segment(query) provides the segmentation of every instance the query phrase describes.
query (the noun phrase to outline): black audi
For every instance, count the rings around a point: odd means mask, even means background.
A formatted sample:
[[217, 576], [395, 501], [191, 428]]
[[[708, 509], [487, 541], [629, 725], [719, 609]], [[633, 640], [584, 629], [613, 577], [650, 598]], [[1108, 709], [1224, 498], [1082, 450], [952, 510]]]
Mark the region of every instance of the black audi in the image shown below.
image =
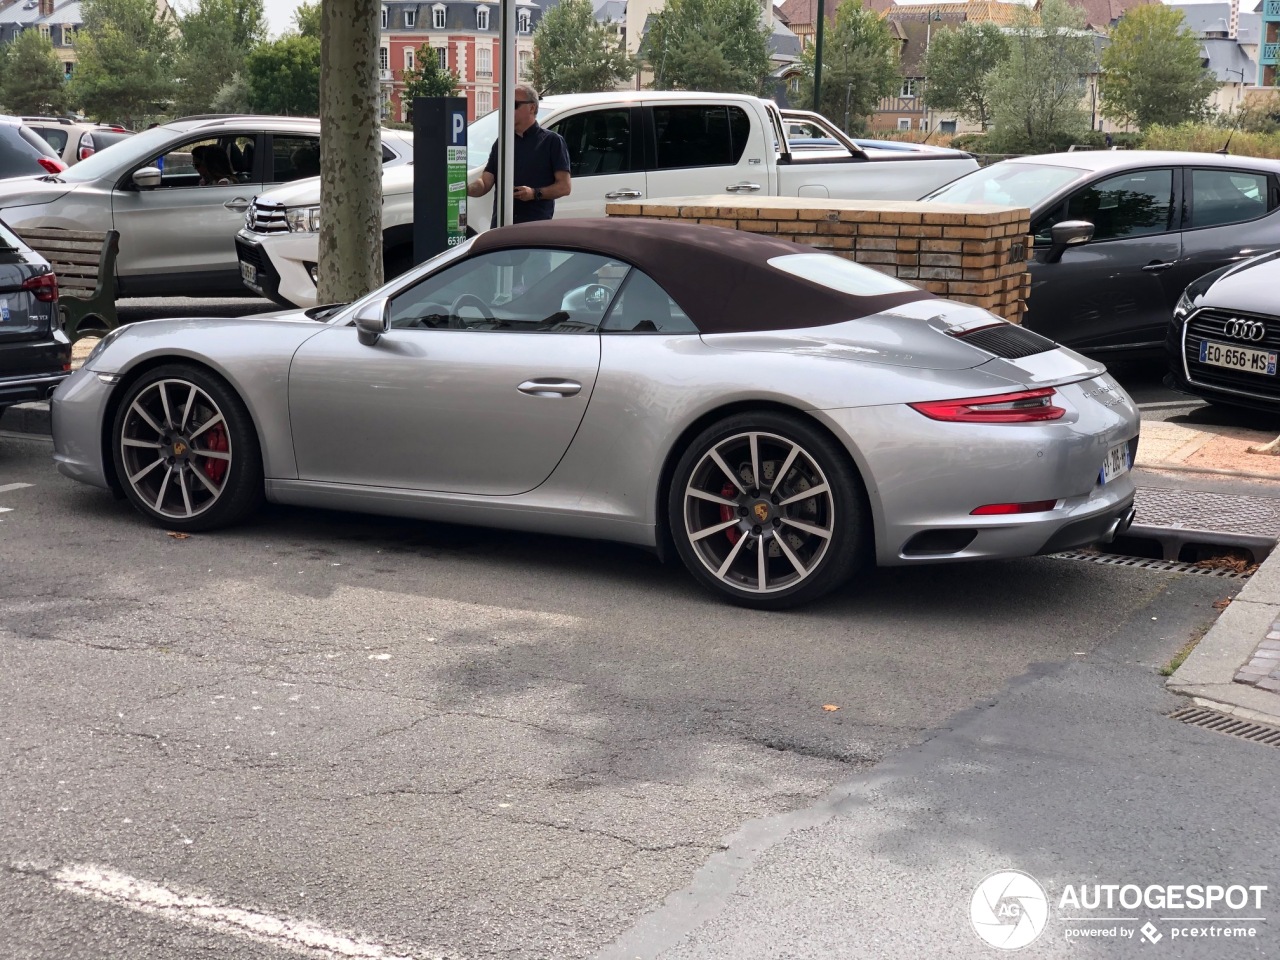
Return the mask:
[[8, 406], [27, 401], [46, 399], [70, 372], [71, 344], [64, 332], [59, 310], [57, 280], [48, 262], [0, 221], [0, 413]]
[[1172, 387], [1211, 402], [1271, 411], [1280, 410], [1280, 374], [1277, 363], [1280, 353], [1280, 304], [1275, 295], [1280, 286], [1280, 250], [1226, 266], [1200, 277], [1186, 288], [1175, 308], [1166, 343], [1171, 369], [1168, 382]]

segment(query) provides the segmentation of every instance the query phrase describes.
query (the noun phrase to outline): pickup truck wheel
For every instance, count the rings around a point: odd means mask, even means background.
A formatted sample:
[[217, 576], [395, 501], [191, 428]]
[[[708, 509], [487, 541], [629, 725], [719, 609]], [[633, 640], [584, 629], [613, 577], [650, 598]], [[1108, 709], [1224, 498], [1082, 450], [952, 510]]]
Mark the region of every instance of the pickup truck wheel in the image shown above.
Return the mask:
[[823, 431], [795, 416], [763, 411], [732, 416], [708, 428], [687, 447], [676, 467], [668, 494], [668, 519], [674, 543], [685, 566], [700, 583], [734, 604], [762, 609], [782, 609], [816, 599], [848, 581], [865, 558], [870, 537], [870, 525], [861, 482], [846, 453]]
[[228, 383], [207, 370], [187, 364], [168, 364], [149, 371], [127, 389], [114, 420], [111, 443], [116, 474], [128, 499], [143, 515], [159, 526], [180, 531], [206, 530], [234, 524], [249, 515], [263, 500], [263, 465], [256, 431], [245, 405]]

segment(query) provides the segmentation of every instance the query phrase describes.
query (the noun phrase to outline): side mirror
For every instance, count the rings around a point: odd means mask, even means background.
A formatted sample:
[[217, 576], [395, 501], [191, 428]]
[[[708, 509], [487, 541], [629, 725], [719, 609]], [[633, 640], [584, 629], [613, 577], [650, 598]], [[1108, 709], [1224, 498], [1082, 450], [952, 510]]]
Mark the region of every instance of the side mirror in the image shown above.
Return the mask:
[[607, 286], [600, 284], [590, 284], [585, 290], [585, 302], [588, 309], [597, 313], [602, 313], [608, 305], [613, 291]]
[[131, 178], [133, 185], [141, 189], [150, 189], [160, 187], [162, 178], [162, 172], [159, 168], [153, 167], [144, 167], [137, 170], [133, 173]]
[[364, 305], [356, 312], [354, 320], [359, 342], [367, 347], [376, 345], [381, 336], [390, 329], [390, 299], [380, 298]]
[[1055, 224], [1051, 229], [1051, 244], [1042, 262], [1050, 264], [1058, 262], [1069, 247], [1086, 243], [1092, 239], [1095, 228], [1093, 223], [1081, 220], [1070, 220]]

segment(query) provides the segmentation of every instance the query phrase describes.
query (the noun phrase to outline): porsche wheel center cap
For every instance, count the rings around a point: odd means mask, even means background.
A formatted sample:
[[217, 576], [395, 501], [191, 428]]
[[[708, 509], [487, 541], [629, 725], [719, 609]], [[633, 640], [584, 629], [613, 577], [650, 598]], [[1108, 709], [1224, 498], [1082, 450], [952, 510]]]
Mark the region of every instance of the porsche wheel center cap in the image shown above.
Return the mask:
[[767, 500], [757, 500], [748, 507], [748, 516], [751, 521], [756, 524], [764, 524], [770, 521], [773, 515], [773, 507]]

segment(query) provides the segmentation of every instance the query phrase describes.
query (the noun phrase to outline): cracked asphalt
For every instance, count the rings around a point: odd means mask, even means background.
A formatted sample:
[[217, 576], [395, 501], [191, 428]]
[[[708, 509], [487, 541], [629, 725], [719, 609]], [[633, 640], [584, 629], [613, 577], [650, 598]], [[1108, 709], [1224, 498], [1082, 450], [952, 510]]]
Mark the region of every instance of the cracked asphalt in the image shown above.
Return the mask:
[[[717, 604], [677, 569], [624, 546], [274, 507], [236, 531], [178, 539], [147, 525], [124, 503], [56, 475], [47, 440], [0, 435], [0, 484], [30, 484], [0, 494], [0, 687], [0, 921], [6, 957], [61, 960], [285, 957], [281, 947], [67, 893], [48, 879], [61, 864], [90, 864], [274, 916], [301, 918], [414, 957], [584, 958], [605, 948], [696, 877], [746, 823], [809, 808], [836, 787], [937, 736], [956, 716], [999, 694], [1034, 665], [1062, 665], [1088, 654], [1161, 595], [1179, 589], [1177, 576], [1049, 559], [868, 573], [856, 591], [797, 613], [754, 613]], [[1239, 584], [1201, 582], [1151, 656], [1169, 657]]]

